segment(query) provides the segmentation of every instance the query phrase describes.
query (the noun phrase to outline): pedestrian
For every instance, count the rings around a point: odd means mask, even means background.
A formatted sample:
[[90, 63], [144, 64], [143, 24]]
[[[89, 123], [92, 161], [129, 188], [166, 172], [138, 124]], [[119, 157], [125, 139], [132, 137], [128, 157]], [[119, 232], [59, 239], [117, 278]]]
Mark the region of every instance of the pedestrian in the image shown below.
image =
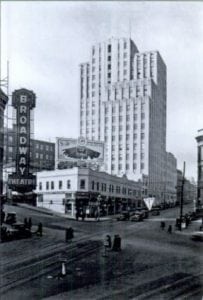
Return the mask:
[[106, 237], [108, 244], [108, 248], [110, 248], [111, 250], [112, 245], [111, 236], [110, 235], [106, 235]]
[[79, 213], [77, 209], [76, 214], [76, 219], [78, 222], [79, 217]]
[[38, 224], [38, 228], [37, 233], [40, 234], [38, 235], [42, 237], [43, 231], [43, 226], [41, 222]]
[[27, 218], [24, 218], [24, 224], [25, 228], [28, 228], [28, 223]]
[[5, 214], [4, 210], [1, 210], [1, 226], [4, 222], [5, 218]]
[[170, 233], [171, 235], [172, 231], [172, 225], [169, 225], [168, 228], [168, 233]]
[[82, 213], [82, 221], [86, 220], [85, 219], [85, 217], [86, 215], [84, 211]]
[[112, 250], [115, 251], [121, 251], [121, 237], [117, 234], [118, 235], [114, 235], [114, 238]]
[[32, 218], [30, 217], [28, 221], [28, 229], [31, 230], [32, 226]]
[[165, 222], [163, 221], [162, 220], [160, 226], [163, 231], [165, 228]]

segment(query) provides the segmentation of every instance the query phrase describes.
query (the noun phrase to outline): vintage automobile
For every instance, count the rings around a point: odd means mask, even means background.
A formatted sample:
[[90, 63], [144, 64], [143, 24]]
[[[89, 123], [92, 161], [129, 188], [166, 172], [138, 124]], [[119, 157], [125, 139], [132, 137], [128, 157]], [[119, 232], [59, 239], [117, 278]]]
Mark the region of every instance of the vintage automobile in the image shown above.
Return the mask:
[[160, 215], [160, 210], [158, 209], [153, 209], [151, 214], [153, 215], [151, 216], [156, 216]]
[[8, 212], [5, 219], [5, 223], [8, 224], [12, 224], [16, 223], [16, 212]]
[[143, 221], [144, 218], [142, 212], [137, 212], [132, 216], [130, 217], [130, 221], [134, 222], [138, 222]]
[[117, 217], [117, 221], [125, 221], [130, 220], [130, 217], [134, 215], [134, 212], [124, 212]]
[[9, 224], [5, 224], [2, 226], [2, 230], [1, 230], [3, 238], [3, 241], [7, 241], [16, 239], [27, 238], [31, 237], [32, 235], [31, 231], [27, 228], [25, 227], [24, 223], [16, 222], [18, 223]]
[[203, 231], [195, 231], [197, 232], [193, 232], [191, 238], [193, 241], [203, 241]]

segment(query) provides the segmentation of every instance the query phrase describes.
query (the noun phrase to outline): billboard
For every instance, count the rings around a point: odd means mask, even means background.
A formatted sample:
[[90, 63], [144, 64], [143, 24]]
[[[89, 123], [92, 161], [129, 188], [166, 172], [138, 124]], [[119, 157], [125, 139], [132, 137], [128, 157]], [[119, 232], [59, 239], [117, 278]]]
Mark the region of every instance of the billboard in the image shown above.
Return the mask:
[[17, 130], [16, 135], [16, 170], [14, 174], [9, 175], [8, 181], [8, 185], [10, 189], [20, 192], [28, 192], [33, 190], [36, 186], [36, 176], [32, 175], [29, 171], [30, 161], [30, 112], [35, 106], [35, 95], [33, 92], [26, 89], [21, 89], [13, 92], [12, 97], [12, 105], [16, 110], [16, 125]]
[[57, 138], [56, 147], [56, 160], [58, 168], [69, 168], [75, 166], [89, 166], [97, 168], [97, 167], [102, 165], [104, 161], [104, 145], [102, 142], [86, 140], [85, 138], [79, 137], [78, 139], [64, 138]]

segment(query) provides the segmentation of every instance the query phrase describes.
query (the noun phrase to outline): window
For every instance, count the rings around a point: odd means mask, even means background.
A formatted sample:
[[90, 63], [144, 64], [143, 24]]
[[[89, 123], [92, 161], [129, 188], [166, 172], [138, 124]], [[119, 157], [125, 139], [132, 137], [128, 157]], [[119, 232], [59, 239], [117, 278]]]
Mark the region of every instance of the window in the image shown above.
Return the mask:
[[144, 163], [141, 163], [141, 169], [144, 169]]
[[130, 105], [127, 105], [126, 110], [129, 111], [130, 109]]
[[112, 118], [112, 122], [115, 122], [116, 121], [116, 117], [114, 115]]
[[108, 52], [111, 52], [111, 45], [109, 43], [108, 48]]
[[62, 182], [63, 181], [59, 180], [59, 189], [62, 189]]
[[94, 190], [94, 185], [95, 185], [94, 181], [92, 181], [92, 190]]
[[123, 140], [122, 139], [122, 135], [119, 135], [119, 141]]
[[126, 134], [126, 140], [129, 140], [130, 139], [130, 135], [128, 134]]
[[111, 166], [111, 170], [114, 171], [115, 169], [115, 165], [113, 163]]
[[46, 182], [46, 190], [49, 190], [49, 182]]
[[39, 153], [35, 153], [37, 154], [35, 155], [38, 160], [39, 157]]
[[128, 124], [127, 123], [126, 128], [127, 131], [130, 130], [130, 125]]
[[51, 188], [53, 191], [54, 187], [54, 181], [51, 181]]
[[133, 163], [133, 169], [136, 170], [137, 168], [137, 164], [135, 163]]
[[126, 156], [126, 160], [129, 160], [129, 153], [127, 153]]
[[134, 119], [136, 122], [137, 118], [137, 114], [134, 114]]
[[67, 189], [70, 189], [71, 187], [71, 180], [67, 180]]
[[137, 157], [137, 154], [135, 152], [133, 155], [133, 156], [134, 161]]
[[129, 170], [129, 164], [126, 164], [126, 170]]
[[141, 153], [141, 159], [144, 159], [144, 153]]
[[126, 117], [126, 121], [130, 121], [130, 115], [127, 115]]
[[141, 133], [141, 139], [144, 139], [145, 138], [145, 134], [143, 133]]
[[141, 123], [141, 129], [144, 129], [145, 127], [145, 123]]
[[133, 134], [133, 138], [136, 139], [137, 139], [137, 134], [135, 134], [137, 133]]
[[133, 129], [136, 130], [137, 128], [137, 124], [134, 124]]
[[119, 170], [122, 170], [122, 164], [119, 164]]
[[85, 181], [86, 180], [82, 179], [80, 181], [80, 189], [85, 189]]
[[115, 141], [115, 136], [113, 135], [112, 137], [112, 141]]
[[97, 184], [97, 191], [99, 191], [100, 185], [98, 181]]
[[42, 190], [42, 182], [39, 182], [39, 190]]
[[10, 152], [14, 152], [13, 151], [12, 147], [8, 147], [8, 151]]
[[124, 49], [128, 48], [127, 47], [127, 42], [124, 42]]
[[122, 116], [119, 116], [119, 122], [122, 122], [123, 119]]
[[141, 119], [144, 119], [145, 117], [145, 113], [141, 113]]

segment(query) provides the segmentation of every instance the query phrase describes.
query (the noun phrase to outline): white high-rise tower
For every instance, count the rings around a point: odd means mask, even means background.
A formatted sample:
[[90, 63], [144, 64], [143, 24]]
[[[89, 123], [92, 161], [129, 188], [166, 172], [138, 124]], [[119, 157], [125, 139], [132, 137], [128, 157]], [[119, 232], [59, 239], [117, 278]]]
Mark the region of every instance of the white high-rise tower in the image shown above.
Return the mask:
[[91, 50], [91, 55], [90, 62], [86, 63], [80, 65], [80, 135], [91, 140], [105, 141], [105, 157], [106, 171], [111, 174], [115, 174], [121, 176], [126, 174], [129, 179], [135, 180], [142, 179], [143, 175], [147, 178], [145, 195], [155, 195], [159, 200], [163, 195], [165, 184], [166, 134], [166, 67], [158, 51], [142, 52], [141, 54], [132, 40], [128, 38], [124, 38], [118, 39], [112, 38], [104, 42], [93, 46]]

